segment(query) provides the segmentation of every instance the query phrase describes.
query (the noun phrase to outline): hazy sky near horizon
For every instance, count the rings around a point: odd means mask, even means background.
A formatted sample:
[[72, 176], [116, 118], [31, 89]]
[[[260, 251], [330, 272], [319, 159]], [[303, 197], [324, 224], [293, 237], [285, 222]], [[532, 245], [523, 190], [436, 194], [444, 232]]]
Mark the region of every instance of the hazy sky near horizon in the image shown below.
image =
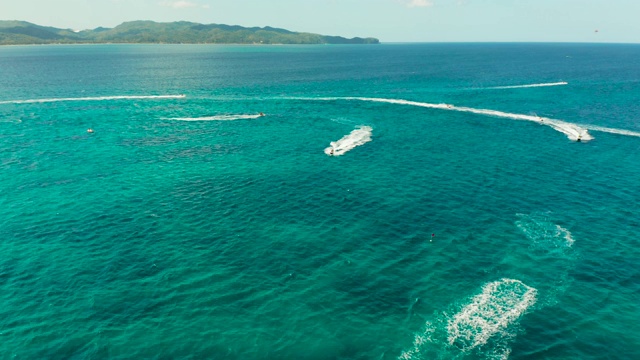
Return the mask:
[[640, 42], [640, 1], [636, 0], [54, 0], [1, 0], [0, 5], [0, 20], [23, 20], [42, 25], [78, 30], [99, 27], [113, 27], [125, 21], [138, 20], [151, 20], [161, 22], [186, 21], [247, 26], [272, 26], [294, 31], [353, 37], [377, 37], [383, 42], [535, 41], [566, 42]]

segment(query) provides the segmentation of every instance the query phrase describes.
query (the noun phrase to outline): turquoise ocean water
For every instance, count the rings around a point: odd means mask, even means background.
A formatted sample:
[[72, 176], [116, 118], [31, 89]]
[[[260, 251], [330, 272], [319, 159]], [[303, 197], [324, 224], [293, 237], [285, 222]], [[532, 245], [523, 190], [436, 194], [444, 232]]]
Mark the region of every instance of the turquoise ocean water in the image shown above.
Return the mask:
[[549, 44], [387, 44], [376, 46], [259, 46], [125, 45], [0, 47], [0, 359], [639, 359], [640, 351], [640, 45]]

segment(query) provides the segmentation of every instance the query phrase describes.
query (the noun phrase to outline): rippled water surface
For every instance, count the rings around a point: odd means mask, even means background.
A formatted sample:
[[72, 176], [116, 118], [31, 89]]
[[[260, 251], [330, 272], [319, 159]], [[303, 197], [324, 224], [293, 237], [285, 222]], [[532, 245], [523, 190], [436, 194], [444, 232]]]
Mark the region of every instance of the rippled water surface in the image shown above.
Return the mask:
[[176, 359], [640, 359], [640, 250], [637, 233], [640, 226], [640, 46], [571, 44], [386, 44], [374, 46], [194, 46], [180, 45], [19, 46], [0, 49], [0, 359]]

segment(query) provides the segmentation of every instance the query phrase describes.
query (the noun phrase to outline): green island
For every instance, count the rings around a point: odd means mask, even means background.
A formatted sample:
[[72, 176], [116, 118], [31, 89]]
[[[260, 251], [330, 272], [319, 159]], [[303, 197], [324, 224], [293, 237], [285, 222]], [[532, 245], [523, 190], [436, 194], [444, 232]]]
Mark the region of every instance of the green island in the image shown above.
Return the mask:
[[156, 43], [179, 44], [378, 44], [379, 40], [375, 38], [347, 38], [339, 36], [330, 36], [300, 32], [293, 32], [288, 30], [270, 27], [247, 27], [218, 24], [204, 24], [182, 21], [178, 22], [162, 23], [150, 21], [135, 21], [125, 22], [113, 28], [107, 28], [99, 27], [95, 29], [78, 31], [42, 26], [23, 21], [0, 21], [0, 45], [53, 44], [91, 44], [114, 43]]

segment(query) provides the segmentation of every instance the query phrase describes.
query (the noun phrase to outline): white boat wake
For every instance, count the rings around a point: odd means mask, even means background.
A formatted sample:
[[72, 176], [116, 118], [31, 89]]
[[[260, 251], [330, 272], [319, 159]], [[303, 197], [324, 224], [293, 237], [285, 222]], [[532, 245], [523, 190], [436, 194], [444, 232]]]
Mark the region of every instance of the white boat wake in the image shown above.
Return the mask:
[[130, 96], [127, 95], [123, 96], [114, 96], [92, 97], [63, 98], [54, 98], [36, 99], [16, 100], [0, 101], [0, 104], [19, 104], [42, 103], [60, 102], [83, 101], [97, 101], [120, 100], [130, 100], [153, 99], [178, 99], [187, 97], [183, 94], [178, 95], [144, 95], [138, 96], [134, 95]]
[[480, 109], [465, 107], [461, 107], [443, 103], [437, 104], [428, 103], [405, 100], [397, 99], [375, 98], [354, 97], [347, 97], [343, 98], [319, 98], [316, 100], [355, 100], [377, 102], [415, 106], [445, 110], [471, 113], [518, 120], [530, 121], [546, 125], [564, 134], [572, 141], [588, 141], [594, 139], [586, 128], [581, 127], [575, 124], [563, 121], [531, 115], [518, 114], [486, 109]]
[[255, 115], [238, 114], [234, 115], [221, 115], [202, 117], [186, 117], [164, 118], [168, 120], [185, 121], [228, 121], [239, 120], [256, 119], [261, 117], [265, 115]]
[[340, 156], [351, 150], [356, 147], [364, 144], [372, 140], [371, 138], [372, 132], [372, 128], [368, 126], [359, 126], [349, 134], [338, 140], [330, 143], [330, 146], [324, 150], [325, 154], [332, 156]]
[[528, 308], [536, 302], [537, 290], [515, 279], [503, 279], [486, 284], [481, 293], [472, 298], [471, 302], [463, 308], [448, 321], [447, 327], [449, 344], [459, 346], [463, 350], [468, 350], [486, 344], [490, 338], [502, 332], [519, 319]]
[[575, 241], [571, 232], [567, 229], [559, 225], [552, 222], [546, 217], [549, 215], [544, 213], [532, 215], [518, 214], [519, 219], [516, 223], [516, 225], [534, 245], [538, 246], [540, 245], [556, 249], [560, 248], [571, 247]]
[[559, 86], [568, 85], [568, 82], [556, 82], [552, 83], [540, 83], [534, 84], [518, 85], [504, 86], [500, 86], [484, 88], [482, 89], [512, 89], [527, 88], [544, 87]]
[[579, 125], [590, 130], [609, 133], [614, 134], [623, 135], [627, 136], [640, 137], [640, 132], [638, 132], [627, 130], [611, 128], [604, 127], [591, 125]]
[[461, 354], [469, 354], [473, 351], [480, 351], [474, 354], [482, 358], [507, 359], [511, 351], [509, 344], [517, 334], [517, 325], [519, 320], [527, 310], [537, 302], [537, 290], [516, 279], [504, 278], [484, 285], [481, 293], [476, 295], [453, 315], [442, 314], [446, 317], [426, 322], [424, 330], [419, 333], [415, 334], [413, 344], [398, 356], [398, 360], [444, 359], [460, 358]]

